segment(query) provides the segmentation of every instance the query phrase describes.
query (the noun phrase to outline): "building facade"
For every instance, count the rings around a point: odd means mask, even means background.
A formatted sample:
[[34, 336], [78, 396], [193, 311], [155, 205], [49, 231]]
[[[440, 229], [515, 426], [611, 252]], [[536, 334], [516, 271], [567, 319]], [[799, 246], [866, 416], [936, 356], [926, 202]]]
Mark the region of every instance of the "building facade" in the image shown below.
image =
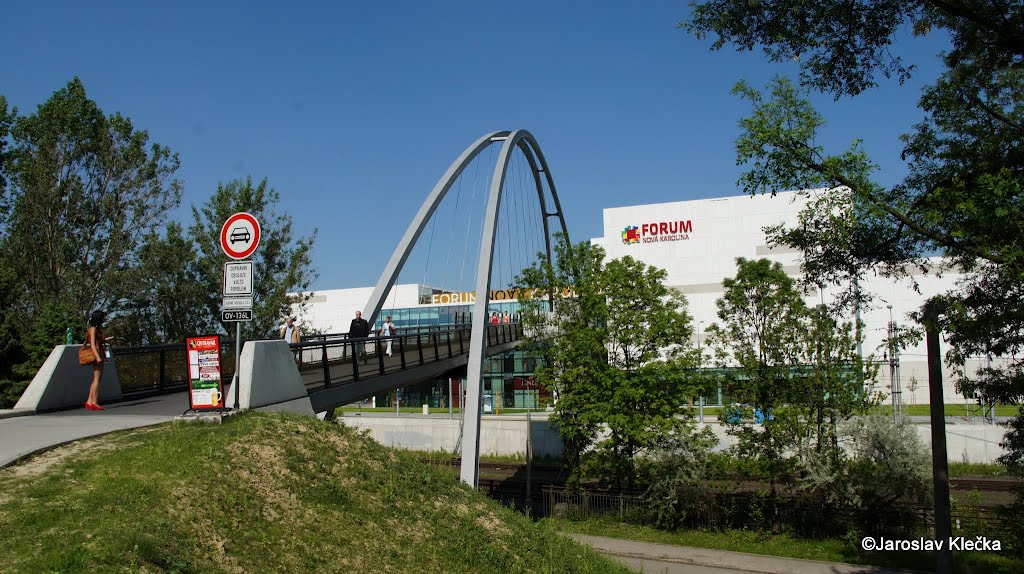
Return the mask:
[[[807, 202], [799, 192], [783, 192], [775, 195], [737, 196], [604, 209], [604, 236], [591, 241], [602, 246], [610, 259], [629, 256], [667, 271], [666, 284], [686, 296], [695, 324], [695, 345], [704, 345], [707, 328], [718, 321], [716, 300], [724, 294], [722, 279], [736, 276], [736, 258], [758, 259], [764, 258], [780, 264], [788, 275], [799, 279], [801, 255], [797, 249], [768, 246], [765, 227], [783, 224], [791, 226], [798, 222], [798, 215]], [[954, 289], [961, 274], [947, 272], [939, 275], [914, 272], [911, 279], [894, 280], [878, 276], [870, 276], [858, 286], [862, 293], [872, 297], [872, 301], [860, 308], [860, 318], [864, 325], [863, 357], [880, 363], [875, 388], [888, 394], [899, 393], [903, 404], [929, 403], [925, 341], [890, 356], [885, 347], [891, 321], [901, 328], [911, 326], [909, 314], [918, 310], [927, 298]], [[943, 390], [945, 403], [965, 402], [965, 408], [973, 403], [955, 391], [956, 367], [944, 363]], [[837, 291], [850, 286], [840, 286], [808, 292], [805, 298], [810, 305], [830, 302]], [[969, 372], [982, 365], [979, 359], [966, 366]], [[931, 261], [936, 268], [941, 261], [935, 259]]]
[[[769, 246], [764, 228], [780, 224], [794, 225], [806, 201], [798, 192], [785, 192], [770, 196], [738, 196], [611, 208], [603, 210], [603, 236], [591, 241], [602, 246], [610, 259], [629, 256], [667, 271], [667, 285], [684, 295], [695, 324], [694, 345], [705, 345], [707, 329], [718, 321], [716, 300], [724, 294], [723, 279], [736, 275], [736, 258], [765, 259], [780, 263], [788, 275], [800, 277], [800, 253], [794, 249]], [[914, 273], [911, 279], [894, 280], [876, 276], [868, 277], [858, 288], [873, 299], [859, 310], [864, 327], [863, 357], [879, 362], [876, 389], [900, 398], [903, 405], [929, 403], [925, 341], [892, 355], [885, 349], [891, 321], [898, 327], [911, 326], [909, 314], [918, 310], [928, 297], [954, 289], [960, 275], [948, 272], [941, 275]], [[472, 293], [448, 293], [421, 284], [402, 284], [391, 290], [376, 326], [389, 314], [398, 328], [453, 324], [468, 321], [472, 306]], [[533, 384], [533, 359], [518, 351], [485, 360], [484, 395], [493, 408], [539, 408], [545, 395]], [[317, 291], [300, 321], [319, 333], [345, 333], [356, 310], [364, 309], [373, 287]], [[410, 387], [403, 394], [403, 404], [440, 406], [458, 400], [458, 391], [452, 398], [444, 397], [447, 380]], [[943, 365], [943, 390], [946, 403], [965, 403], [965, 411], [975, 403], [955, 391], [955, 366]], [[517, 314], [519, 304], [505, 292], [494, 292], [488, 312]], [[805, 296], [808, 305], [829, 302], [843, 286], [810, 291]], [[730, 401], [720, 394], [706, 398], [707, 405]], [[967, 364], [968, 371], [983, 367], [982, 359]]]

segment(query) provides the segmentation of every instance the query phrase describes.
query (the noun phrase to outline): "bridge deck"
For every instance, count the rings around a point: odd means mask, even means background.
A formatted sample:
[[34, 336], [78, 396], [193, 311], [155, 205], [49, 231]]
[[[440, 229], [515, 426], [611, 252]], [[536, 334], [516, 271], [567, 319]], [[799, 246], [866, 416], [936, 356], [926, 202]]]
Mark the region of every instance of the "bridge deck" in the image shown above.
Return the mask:
[[[464, 367], [468, 362], [470, 326], [454, 326], [450, 329], [407, 334], [391, 337], [352, 340], [348, 339], [307, 342], [292, 345], [299, 363], [299, 368], [315, 411], [320, 412], [388, 392], [394, 389], [433, 379]], [[503, 353], [513, 349], [521, 342], [521, 327], [517, 324], [511, 323], [488, 327], [488, 344], [485, 349], [486, 356]], [[365, 350], [359, 361], [353, 361], [354, 352], [361, 344]], [[391, 342], [391, 355], [386, 354], [388, 340]]]

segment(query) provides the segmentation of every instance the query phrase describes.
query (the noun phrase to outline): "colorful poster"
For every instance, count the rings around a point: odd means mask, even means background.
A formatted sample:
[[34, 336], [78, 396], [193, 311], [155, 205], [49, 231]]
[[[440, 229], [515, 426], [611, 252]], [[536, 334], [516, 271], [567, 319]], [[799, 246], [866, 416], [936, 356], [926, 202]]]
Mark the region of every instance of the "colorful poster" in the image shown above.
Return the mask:
[[221, 372], [220, 336], [213, 336], [193, 337], [187, 338], [186, 342], [189, 378], [190, 378], [189, 398], [191, 410], [220, 409], [224, 408], [224, 401]]

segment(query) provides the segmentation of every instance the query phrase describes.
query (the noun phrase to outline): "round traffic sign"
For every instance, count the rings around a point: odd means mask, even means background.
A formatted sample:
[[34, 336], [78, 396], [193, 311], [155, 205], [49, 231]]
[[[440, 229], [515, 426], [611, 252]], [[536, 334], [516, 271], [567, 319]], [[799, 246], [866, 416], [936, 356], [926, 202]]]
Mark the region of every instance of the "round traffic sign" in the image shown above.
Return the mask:
[[257, 219], [249, 213], [241, 212], [230, 216], [223, 225], [220, 234], [220, 245], [227, 256], [233, 259], [243, 259], [251, 256], [259, 244], [261, 232]]

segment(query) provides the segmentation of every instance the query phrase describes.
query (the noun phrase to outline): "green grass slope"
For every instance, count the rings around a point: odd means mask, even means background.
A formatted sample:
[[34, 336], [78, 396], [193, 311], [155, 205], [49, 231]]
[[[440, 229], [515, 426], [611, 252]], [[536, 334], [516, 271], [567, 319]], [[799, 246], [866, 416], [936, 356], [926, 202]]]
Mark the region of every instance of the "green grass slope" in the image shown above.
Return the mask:
[[536, 524], [455, 481], [446, 468], [436, 468], [378, 444], [350, 429], [304, 417], [249, 413], [216, 425], [173, 425], [105, 436], [62, 447], [0, 472], [0, 572], [121, 572], [236, 573], [283, 572], [396, 573], [400, 572], [475, 573], [620, 573], [629, 571], [556, 533], [551, 527]]

